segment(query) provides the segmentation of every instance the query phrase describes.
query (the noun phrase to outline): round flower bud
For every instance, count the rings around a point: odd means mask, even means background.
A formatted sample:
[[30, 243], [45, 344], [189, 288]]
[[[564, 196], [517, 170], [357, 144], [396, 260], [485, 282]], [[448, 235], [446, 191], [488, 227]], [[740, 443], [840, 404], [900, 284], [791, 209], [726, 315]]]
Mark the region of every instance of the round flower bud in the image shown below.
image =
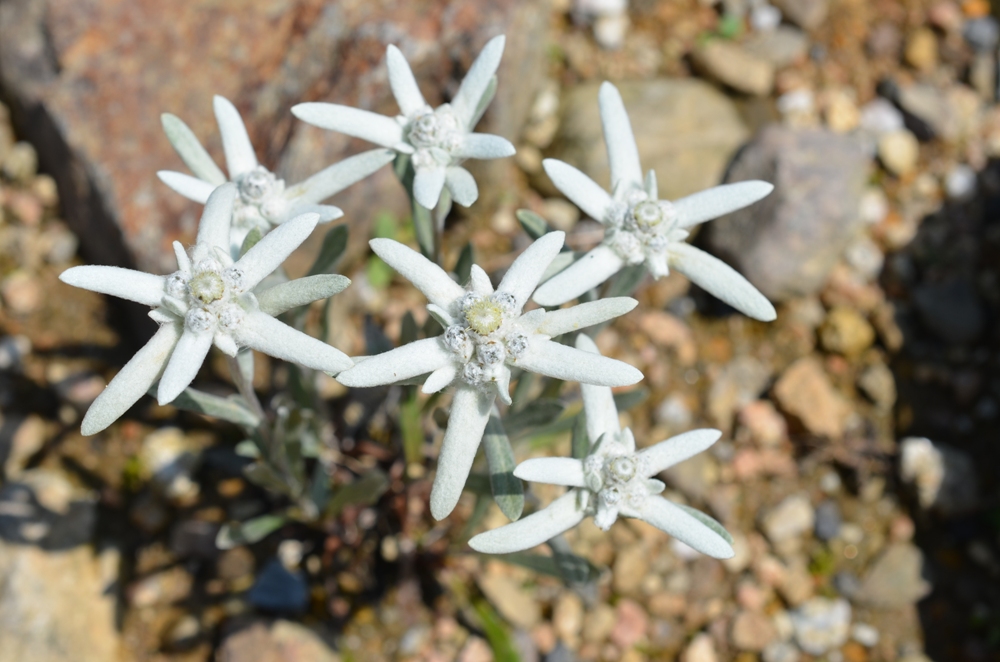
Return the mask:
[[187, 314], [185, 318], [185, 323], [188, 329], [196, 333], [204, 333], [209, 331], [213, 328], [215, 320], [214, 316], [207, 311], [201, 308], [192, 308]]

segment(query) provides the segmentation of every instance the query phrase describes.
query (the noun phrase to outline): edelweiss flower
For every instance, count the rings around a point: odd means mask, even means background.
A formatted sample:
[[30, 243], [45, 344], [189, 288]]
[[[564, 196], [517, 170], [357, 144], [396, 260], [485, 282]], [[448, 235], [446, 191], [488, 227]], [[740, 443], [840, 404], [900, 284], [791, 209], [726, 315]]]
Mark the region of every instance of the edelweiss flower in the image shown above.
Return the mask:
[[252, 291], [313, 231], [320, 217], [312, 212], [289, 220], [263, 238], [234, 264], [224, 246], [228, 246], [232, 211], [237, 192], [236, 184], [225, 184], [211, 193], [202, 216], [195, 246], [187, 253], [178, 241], [173, 243], [179, 271], [165, 277], [110, 266], [81, 266], [68, 269], [59, 276], [65, 283], [155, 307], [149, 314], [161, 327], [148, 342], [122, 369], [90, 407], [81, 426], [86, 436], [104, 429], [125, 412], [159, 379], [157, 398], [160, 404], [170, 403], [192, 382], [212, 344], [233, 357], [241, 346], [312, 368], [336, 373], [353, 364], [341, 351], [288, 326], [272, 317], [292, 307], [332, 295], [346, 286], [343, 277], [320, 276], [287, 282], [262, 292], [259, 299]]
[[536, 241], [516, 259], [495, 291], [485, 271], [474, 264], [467, 289], [457, 284], [440, 267], [408, 247], [389, 239], [373, 239], [370, 246], [383, 260], [410, 280], [429, 299], [428, 311], [446, 328], [443, 335], [411, 343], [362, 361], [338, 376], [338, 381], [352, 387], [366, 387], [389, 384], [429, 373], [422, 390], [426, 393], [436, 392], [455, 382], [457, 386], [430, 501], [433, 516], [440, 520], [453, 510], [467, 478], [496, 397], [510, 405], [509, 384], [512, 367], [561, 379], [611, 386], [622, 386], [637, 383], [643, 376], [637, 369], [617, 360], [592, 355], [550, 340], [556, 336], [614, 318], [631, 310], [638, 302], [629, 298], [610, 298], [551, 312], [539, 308], [522, 314], [522, 309], [549, 263], [558, 253], [564, 241], [564, 232], [552, 232]]
[[239, 192], [234, 208], [230, 242], [226, 244], [236, 256], [247, 233], [255, 227], [266, 233], [272, 228], [302, 213], [313, 212], [320, 214], [320, 222], [326, 222], [344, 215], [339, 208], [319, 203], [373, 173], [394, 158], [393, 151], [382, 149], [372, 150], [349, 158], [323, 170], [297, 185], [287, 188], [284, 181], [259, 164], [242, 119], [234, 105], [222, 96], [214, 96], [213, 105], [221, 135], [229, 176], [228, 180], [188, 126], [176, 116], [165, 112], [160, 118], [168, 139], [195, 177], [172, 171], [160, 171], [156, 174], [166, 185], [187, 198], [204, 204], [214, 189], [230, 180], [236, 184]]
[[742, 276], [722, 261], [684, 242], [691, 227], [756, 202], [774, 190], [772, 184], [760, 181], [750, 181], [720, 186], [671, 202], [658, 199], [655, 173], [651, 170], [643, 183], [636, 142], [620, 94], [612, 84], [605, 82], [600, 88], [599, 103], [610, 164], [613, 196], [577, 169], [556, 159], [547, 159], [542, 163], [553, 184], [588, 215], [606, 226], [605, 238], [601, 244], [541, 286], [534, 295], [534, 301], [545, 306], [560, 305], [599, 285], [626, 265], [644, 264], [655, 279], [666, 276], [672, 267], [701, 287], [747, 315], [766, 322], [776, 317], [774, 306]]
[[500, 62], [505, 40], [501, 35], [489, 41], [471, 67], [452, 101], [433, 109], [424, 100], [408, 63], [398, 48], [388, 45], [386, 58], [390, 85], [401, 112], [397, 118], [391, 118], [368, 111], [330, 103], [305, 103], [294, 106], [292, 111], [299, 119], [322, 128], [341, 132], [411, 155], [415, 176], [413, 193], [418, 203], [429, 210], [435, 206], [445, 185], [458, 204], [469, 207], [478, 197], [477, 185], [471, 174], [459, 165], [465, 158], [494, 159], [513, 155], [515, 150], [511, 143], [500, 137], [487, 134], [471, 133], [492, 97], [491, 82]]
[[[541, 458], [524, 461], [514, 471], [515, 476], [525, 480], [568, 486], [573, 488], [543, 509], [508, 525], [475, 536], [468, 542], [473, 549], [487, 553], [508, 553], [528, 549], [544, 542], [580, 523], [586, 516], [593, 516], [596, 525], [607, 531], [619, 516], [642, 519], [706, 555], [727, 559], [734, 555], [731, 537], [718, 522], [697, 510], [675, 504], [659, 495], [666, 487], [655, 476], [666, 469], [708, 448], [722, 435], [719, 431], [707, 429], [687, 432], [637, 452], [631, 429], [620, 429], [617, 412], [610, 388], [583, 384], [582, 390], [587, 432], [592, 442], [590, 454], [583, 460], [568, 458]], [[597, 353], [597, 347], [589, 337], [579, 335], [576, 347], [587, 352]]]

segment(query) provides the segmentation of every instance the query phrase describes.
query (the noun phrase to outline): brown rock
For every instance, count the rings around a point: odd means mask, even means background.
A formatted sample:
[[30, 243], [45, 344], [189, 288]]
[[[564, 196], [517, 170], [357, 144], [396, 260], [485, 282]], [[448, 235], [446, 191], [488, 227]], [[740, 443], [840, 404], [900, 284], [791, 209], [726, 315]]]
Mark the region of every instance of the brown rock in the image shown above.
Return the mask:
[[692, 330], [687, 324], [677, 317], [664, 311], [655, 310], [644, 313], [640, 319], [639, 325], [643, 332], [656, 344], [672, 350], [676, 353], [678, 363], [683, 366], [692, 366], [697, 357], [697, 348]]
[[730, 631], [730, 639], [734, 647], [740, 650], [760, 652], [778, 636], [771, 618], [758, 611], [743, 610], [739, 612], [733, 620]]
[[[4, 3], [4, 20], [0, 22], [0, 84], [13, 102], [12, 116], [23, 119], [18, 131], [33, 144], [42, 146], [39, 164], [56, 179], [68, 222], [82, 239], [85, 256], [96, 263], [137, 266], [160, 273], [173, 269], [170, 241], [191, 242], [200, 209], [166, 188], [154, 178], [156, 170], [182, 167], [160, 128], [159, 115], [166, 110], [183, 118], [217, 158], [221, 156], [218, 132], [210, 106], [213, 93], [230, 98], [241, 111], [261, 161], [292, 183], [366, 147], [363, 142], [294, 122], [288, 107], [300, 101], [329, 100], [395, 115], [383, 61], [386, 44], [397, 42], [410, 59], [428, 101], [437, 104], [451, 94], [487, 38], [504, 32], [508, 38], [497, 97], [482, 128], [515, 139], [544, 73], [547, 3], [469, 0], [417, 3], [395, 0], [330, 3], [314, 0], [249, 4], [227, 0], [205, 5], [141, 0], [125, 3], [98, 0], [84, 5], [68, 0], [11, 0]], [[369, 235], [365, 227], [376, 208], [402, 210], [406, 199], [387, 168], [334, 201], [352, 223], [352, 248], [363, 247]], [[494, 183], [502, 187], [510, 159], [490, 165]]]
[[814, 434], [826, 436], [836, 439], [843, 436], [846, 416], [850, 413], [850, 406], [840, 393], [835, 390], [818, 359], [812, 356], [808, 356], [794, 362], [781, 376], [775, 386], [774, 393], [782, 409], [799, 419], [808, 431]]
[[32, 274], [22, 271], [16, 271], [5, 278], [0, 285], [0, 294], [6, 307], [15, 315], [27, 315], [38, 309], [42, 302], [42, 288], [38, 278]]
[[776, 0], [775, 4], [789, 20], [807, 30], [811, 30], [819, 27], [827, 17], [829, 5], [829, 0]]
[[769, 94], [774, 86], [774, 65], [767, 60], [752, 54], [733, 42], [717, 39], [712, 39], [694, 50], [691, 56], [696, 67], [714, 79], [741, 92], [757, 96], [763, 96]]
[[625, 599], [619, 602], [616, 608], [617, 621], [610, 634], [610, 640], [624, 650], [628, 650], [645, 638], [648, 626], [648, 616], [642, 607], [636, 601]]
[[909, 34], [906, 40], [904, 55], [906, 62], [918, 70], [925, 71], [932, 70], [938, 63], [938, 48], [937, 39], [932, 29], [921, 27]]
[[856, 356], [872, 345], [875, 339], [875, 332], [870, 323], [854, 309], [846, 307], [835, 307], [827, 316], [824, 324], [820, 331], [820, 338], [825, 349], [849, 356]]
[[641, 544], [632, 544], [620, 550], [616, 556], [613, 568], [613, 585], [616, 592], [620, 594], [629, 595], [635, 594], [638, 590], [649, 569], [650, 555], [648, 550]]

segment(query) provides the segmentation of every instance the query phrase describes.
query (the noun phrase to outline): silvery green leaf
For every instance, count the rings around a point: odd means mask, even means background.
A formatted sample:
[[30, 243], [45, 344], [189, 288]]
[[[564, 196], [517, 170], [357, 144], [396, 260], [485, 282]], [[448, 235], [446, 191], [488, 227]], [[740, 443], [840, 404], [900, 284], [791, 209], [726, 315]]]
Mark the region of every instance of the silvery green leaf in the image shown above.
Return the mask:
[[329, 273], [342, 255], [346, 248], [348, 239], [348, 227], [345, 223], [331, 228], [324, 237], [320, 251], [308, 274], [310, 276]]
[[261, 457], [261, 453], [257, 443], [250, 439], [245, 439], [237, 443], [234, 449], [235, 453], [240, 456], [252, 459], [258, 459]]
[[556, 420], [563, 413], [564, 405], [557, 400], [538, 399], [531, 402], [518, 411], [508, 414], [503, 421], [503, 426], [508, 435], [515, 437], [532, 429], [546, 425]]
[[585, 415], [579, 414], [574, 417], [571, 440], [571, 457], [582, 460], [589, 454], [590, 446], [590, 441], [587, 432], [587, 427]]
[[333, 274], [321, 274], [288, 281], [266, 290], [257, 295], [260, 310], [268, 315], [275, 316], [297, 307], [306, 305], [316, 301], [326, 299], [342, 291], [352, 282], [344, 276]]
[[217, 186], [226, 182], [227, 178], [205, 149], [191, 130], [180, 118], [165, 112], [161, 117], [161, 123], [169, 141], [187, 166], [197, 177]]
[[430, 507], [432, 515], [437, 521], [449, 515], [457, 504], [469, 474], [493, 407], [495, 395], [485, 394], [470, 386], [462, 385], [455, 389], [447, 427], [441, 447], [436, 473], [430, 498]]
[[268, 233], [234, 264], [243, 274], [244, 288], [251, 289], [277, 269], [294, 250], [300, 246], [316, 227], [320, 216], [313, 213], [305, 213], [283, 223]]
[[419, 329], [412, 312], [407, 311], [404, 315], [401, 321], [399, 344], [403, 345], [417, 340]]
[[456, 116], [464, 126], [470, 127], [497, 70], [503, 53], [505, 42], [505, 35], [500, 35], [491, 39], [483, 48], [464, 77], [456, 94], [451, 103]]
[[647, 400], [650, 394], [649, 390], [643, 387], [632, 389], [613, 394], [615, 408], [619, 411], [626, 411], [635, 407], [641, 404]]
[[493, 496], [504, 515], [514, 522], [519, 518], [523, 510], [524, 500], [522, 482], [513, 475], [515, 463], [512, 447], [498, 415], [495, 409], [489, 418], [483, 438], [490, 475], [490, 480]]
[[242, 522], [233, 522], [222, 525], [216, 538], [216, 545], [219, 549], [226, 550], [238, 546], [256, 543], [281, 527], [288, 521], [284, 515], [265, 515]]
[[318, 127], [335, 131], [366, 140], [382, 146], [398, 149], [403, 139], [403, 128], [395, 119], [372, 112], [335, 104], [312, 102], [302, 103], [292, 107], [291, 112], [301, 120]]
[[669, 267], [683, 274], [700, 287], [746, 315], [762, 321], [773, 321], [776, 317], [776, 312], [772, 304], [745, 278], [724, 262], [706, 252], [685, 243], [676, 243], [670, 245], [669, 256]]
[[610, 297], [629, 296], [634, 293], [646, 275], [646, 268], [641, 265], [630, 265], [625, 267], [619, 271], [609, 287], [605, 297]]
[[553, 552], [553, 556], [563, 580], [568, 584], [573, 585], [589, 584], [597, 581], [602, 571], [588, 560], [573, 553], [569, 545], [561, 535], [548, 540], [548, 545]]
[[326, 515], [333, 517], [338, 516], [345, 507], [355, 505], [368, 506], [377, 502], [389, 487], [389, 480], [385, 473], [378, 469], [371, 469], [353, 482], [343, 486], [335, 492], [326, 507]]
[[240, 258], [244, 255], [258, 243], [263, 237], [263, 233], [259, 227], [253, 227], [245, 237], [240, 249]]
[[767, 182], [753, 180], [718, 186], [685, 197], [672, 202], [678, 217], [678, 227], [685, 229], [750, 205], [767, 196], [774, 189], [773, 185]]
[[614, 359], [588, 353], [550, 340], [545, 340], [535, 337], [529, 345], [527, 350], [518, 360], [518, 365], [522, 368], [547, 376], [565, 380], [604, 386], [625, 386], [635, 384], [643, 379], [642, 373], [631, 365]]
[[[567, 250], [559, 253], [552, 261], [546, 269], [541, 278], [543, 283], [567, 268], [575, 262], [581, 255]], [[583, 302], [583, 295], [581, 295], [581, 302]]]
[[188, 199], [204, 204], [217, 186], [204, 180], [181, 173], [172, 171], [161, 170], [156, 173], [158, 178], [167, 186]]
[[561, 305], [580, 296], [589, 290], [599, 285], [623, 268], [625, 264], [621, 257], [611, 248], [602, 244], [593, 249], [572, 264], [544, 282], [533, 294], [533, 300], [540, 305], [548, 307]]
[[681, 504], [674, 504], [699, 521], [732, 545], [734, 541], [730, 533], [718, 521], [706, 514], [694, 508]]
[[497, 89], [498, 79], [494, 74], [491, 78], [479, 102], [479, 104], [467, 128], [471, 130], [479, 123], [486, 111], [489, 105], [494, 100]]
[[230, 101], [221, 96], [217, 95], [213, 99], [213, 106], [219, 127], [229, 175], [233, 180], [257, 167], [258, 162], [244, 123], [238, 111]]
[[466, 243], [460, 254], [455, 267], [455, 274], [459, 283], [468, 283], [471, 275], [471, 271], [474, 264], [473, 248], [471, 243]]
[[157, 391], [157, 400], [161, 406], [172, 402], [191, 384], [202, 365], [212, 345], [213, 337], [211, 332], [197, 333], [185, 327], [171, 355], [163, 374], [160, 379]]
[[620, 94], [615, 86], [608, 82], [603, 82], [599, 92], [599, 107], [609, 159], [611, 174], [611, 188], [616, 191], [622, 183], [628, 186], [642, 187], [643, 180], [637, 147], [629, 119]]
[[514, 308], [519, 311], [526, 303], [537, 286], [548, 265], [560, 251], [565, 241], [565, 233], [561, 231], [554, 231], [547, 234], [535, 241], [518, 256], [510, 266], [495, 291], [512, 294], [515, 300]]
[[423, 456], [423, 446], [425, 439], [420, 403], [414, 391], [409, 397], [400, 404], [400, 411], [399, 420], [403, 444], [404, 456], [408, 465], [422, 464]]
[[526, 209], [519, 209], [514, 213], [517, 219], [525, 231], [533, 240], [537, 240], [545, 234], [551, 231], [547, 223], [541, 216], [530, 210]]
[[221, 397], [190, 388], [185, 388], [171, 404], [177, 408], [222, 419], [249, 429], [254, 429], [260, 425], [261, 421], [243, 402], [238, 396]]
[[290, 495], [290, 488], [287, 482], [272, 468], [263, 462], [258, 461], [244, 467], [243, 472], [246, 478], [251, 482], [259, 486], [279, 494]]
[[572, 332], [601, 323], [628, 313], [638, 305], [637, 301], [629, 297], [611, 297], [576, 305], [566, 308], [547, 312], [536, 332], [553, 337]]

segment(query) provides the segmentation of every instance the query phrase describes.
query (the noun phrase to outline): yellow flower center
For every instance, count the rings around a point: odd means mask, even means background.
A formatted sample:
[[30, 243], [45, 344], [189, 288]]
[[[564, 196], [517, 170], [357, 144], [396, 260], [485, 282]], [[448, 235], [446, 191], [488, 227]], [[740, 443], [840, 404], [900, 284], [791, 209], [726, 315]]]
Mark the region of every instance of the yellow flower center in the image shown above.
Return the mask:
[[503, 311], [500, 305], [490, 299], [484, 298], [471, 305], [465, 312], [465, 318], [470, 328], [476, 333], [480, 335], [487, 335], [497, 330], [501, 325], [503, 321]]
[[206, 305], [222, 298], [225, 291], [225, 285], [220, 275], [211, 271], [206, 271], [196, 275], [189, 281], [188, 286], [191, 296]]

